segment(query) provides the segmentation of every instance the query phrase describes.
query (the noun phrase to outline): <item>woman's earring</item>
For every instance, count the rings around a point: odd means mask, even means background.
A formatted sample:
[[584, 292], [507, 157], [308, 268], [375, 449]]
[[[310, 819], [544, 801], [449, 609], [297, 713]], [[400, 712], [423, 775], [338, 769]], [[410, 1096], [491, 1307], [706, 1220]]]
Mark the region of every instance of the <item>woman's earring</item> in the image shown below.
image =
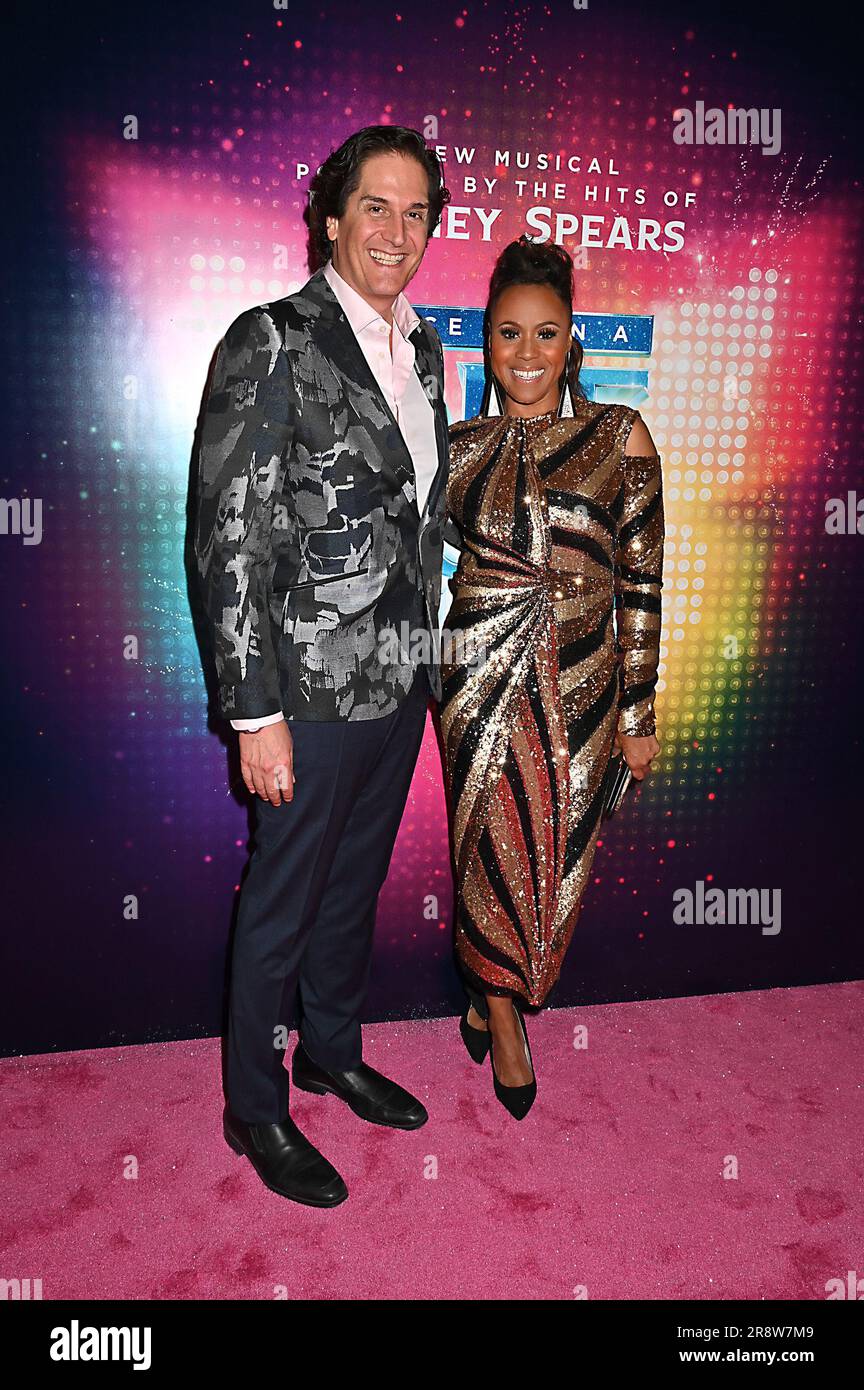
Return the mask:
[[574, 418], [574, 410], [569, 378], [572, 361], [572, 349], [568, 349], [565, 364], [562, 389], [560, 395], [557, 414], [559, 418]]
[[496, 378], [490, 374], [486, 381], [479, 414], [486, 417], [496, 417], [503, 415], [503, 402], [499, 386]]

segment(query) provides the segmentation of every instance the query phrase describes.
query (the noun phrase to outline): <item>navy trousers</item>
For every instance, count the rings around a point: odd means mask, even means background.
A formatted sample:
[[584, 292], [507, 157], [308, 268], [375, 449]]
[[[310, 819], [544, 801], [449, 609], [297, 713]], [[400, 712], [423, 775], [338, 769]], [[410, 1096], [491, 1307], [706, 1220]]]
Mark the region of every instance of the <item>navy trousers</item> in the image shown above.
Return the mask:
[[240, 899], [232, 960], [227, 1058], [227, 1096], [231, 1113], [246, 1123], [279, 1123], [288, 1116], [289, 1077], [284, 1063], [287, 1028], [293, 1017], [299, 988], [299, 1035], [311, 1059], [329, 1070], [348, 1070], [362, 1061], [360, 1013], [367, 986], [378, 895], [386, 875], [423, 736], [430, 688], [425, 666], [420, 665], [409, 693], [393, 714], [369, 721], [289, 721], [293, 741], [295, 784], [293, 801], [276, 806], [256, 796], [254, 847]]

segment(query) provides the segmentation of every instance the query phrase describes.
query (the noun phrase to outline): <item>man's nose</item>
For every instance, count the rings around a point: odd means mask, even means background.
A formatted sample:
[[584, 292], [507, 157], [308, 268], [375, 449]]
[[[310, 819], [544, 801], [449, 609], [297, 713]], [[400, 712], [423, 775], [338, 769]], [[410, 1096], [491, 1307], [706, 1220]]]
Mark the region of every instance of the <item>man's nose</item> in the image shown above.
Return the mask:
[[395, 246], [399, 246], [403, 245], [407, 238], [407, 234], [402, 216], [395, 211], [391, 211], [386, 223], [384, 230], [384, 235], [387, 240]]

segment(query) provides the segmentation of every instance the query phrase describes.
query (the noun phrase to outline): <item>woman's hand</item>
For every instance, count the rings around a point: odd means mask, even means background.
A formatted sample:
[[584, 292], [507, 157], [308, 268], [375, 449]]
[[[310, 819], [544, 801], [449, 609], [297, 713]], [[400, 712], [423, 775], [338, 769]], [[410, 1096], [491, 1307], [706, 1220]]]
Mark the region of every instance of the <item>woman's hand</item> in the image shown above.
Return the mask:
[[636, 780], [643, 780], [652, 760], [660, 750], [659, 742], [654, 735], [640, 737], [616, 733], [612, 754], [623, 752], [624, 759]]

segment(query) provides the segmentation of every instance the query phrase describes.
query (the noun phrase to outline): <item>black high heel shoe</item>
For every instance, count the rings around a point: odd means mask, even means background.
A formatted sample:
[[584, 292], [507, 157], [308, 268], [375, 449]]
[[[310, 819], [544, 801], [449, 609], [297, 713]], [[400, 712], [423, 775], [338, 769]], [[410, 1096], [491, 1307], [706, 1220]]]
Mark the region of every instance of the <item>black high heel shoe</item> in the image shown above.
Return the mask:
[[473, 1061], [478, 1064], [482, 1064], [490, 1048], [490, 1035], [488, 1024], [486, 1029], [477, 1029], [470, 1025], [467, 1020], [468, 1013], [472, 1005], [470, 1004], [464, 1015], [460, 1018], [459, 1027], [462, 1038], [466, 1048]]
[[[536, 1077], [532, 1076], [532, 1080], [524, 1085], [512, 1087], [503, 1085], [499, 1080], [494, 1068], [494, 1042], [490, 1028], [490, 1045], [495, 1096], [515, 1119], [520, 1120], [525, 1117], [533, 1104], [537, 1094]], [[522, 1012], [513, 1000], [513, 1007], [520, 1024], [526, 1056], [533, 1071], [533, 1062]]]

